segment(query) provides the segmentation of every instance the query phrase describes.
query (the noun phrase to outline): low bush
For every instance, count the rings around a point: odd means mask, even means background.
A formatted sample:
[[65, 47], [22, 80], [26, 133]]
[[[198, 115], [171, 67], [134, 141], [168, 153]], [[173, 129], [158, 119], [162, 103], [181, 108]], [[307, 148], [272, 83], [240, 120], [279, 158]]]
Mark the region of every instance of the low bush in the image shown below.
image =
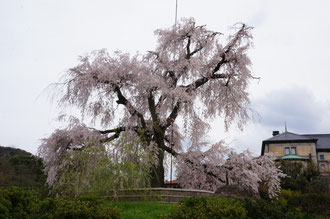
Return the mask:
[[[13, 218], [28, 218], [31, 216], [29, 215], [34, 215], [38, 210], [39, 197], [36, 191], [31, 189], [24, 188], [18, 187], [11, 187], [7, 189], [1, 188], [3, 189], [0, 189], [1, 196], [0, 194], [0, 199], [2, 207], [3, 210], [9, 213], [9, 215]], [[4, 206], [5, 206], [7, 210], [5, 210]]]
[[196, 218], [200, 219], [207, 218], [246, 218], [246, 211], [243, 205], [239, 200], [233, 199], [228, 199], [223, 197], [219, 198], [195, 197], [187, 198], [177, 204], [168, 215], [165, 216], [165, 218], [189, 218], [193, 219]]
[[321, 216], [330, 217], [330, 197], [329, 195], [325, 195], [308, 193], [306, 194], [302, 194], [294, 196], [290, 199], [288, 201], [288, 206], [291, 208], [299, 209], [299, 210], [308, 214]]
[[293, 191], [289, 190], [281, 189], [281, 192], [278, 198], [280, 202], [283, 206], [288, 207], [288, 201], [294, 197], [301, 195], [301, 192], [297, 191]]
[[0, 188], [0, 218], [38, 218], [43, 219], [68, 218], [72, 219], [102, 218], [120, 218], [120, 213], [117, 207], [108, 204], [104, 199], [95, 197], [83, 197], [74, 199], [54, 198], [50, 198], [40, 199], [38, 193], [34, 190], [24, 188], [12, 187], [8, 189]]
[[119, 202], [114, 205], [120, 209], [122, 218], [136, 218], [145, 219], [158, 218], [162, 218], [160, 217], [167, 214], [171, 211], [172, 207], [176, 204], [165, 203], [153, 202]]
[[119, 210], [115, 207], [111, 206], [107, 206], [105, 202], [96, 201], [98, 202], [94, 203], [93, 201], [74, 199], [71, 200], [59, 198], [50, 198], [44, 199], [41, 203], [38, 218], [45, 218], [50, 219], [61, 218], [66, 219], [64, 218], [73, 219], [77, 218], [81, 219], [96, 218], [94, 219], [101, 218], [120, 218], [120, 214]]
[[2, 219], [9, 218], [10, 214], [11, 204], [10, 200], [9, 202], [6, 198], [4, 198], [2, 193], [0, 193], [0, 219]]
[[294, 210], [291, 210], [284, 205], [282, 203], [280, 200], [275, 200], [255, 199], [247, 198], [243, 200], [245, 209], [246, 209], [247, 213], [247, 218], [271, 219], [286, 218], [291, 219], [298, 218], [302, 218], [302, 213]]
[[[292, 200], [302, 195], [299, 193], [289, 191], [285, 193], [287, 199], [281, 198], [272, 200], [268, 199], [263, 199], [245, 198], [244, 200], [221, 198], [194, 197], [185, 199], [172, 207], [172, 211], [163, 217], [166, 218], [187, 218], [191, 219], [196, 218], [247, 218], [270, 219], [276, 219], [281, 218], [285, 219], [306, 218], [307, 215], [312, 216], [317, 213], [315, 211], [308, 213], [307, 209], [296, 207], [293, 206]], [[316, 214], [321, 216], [321, 214]]]

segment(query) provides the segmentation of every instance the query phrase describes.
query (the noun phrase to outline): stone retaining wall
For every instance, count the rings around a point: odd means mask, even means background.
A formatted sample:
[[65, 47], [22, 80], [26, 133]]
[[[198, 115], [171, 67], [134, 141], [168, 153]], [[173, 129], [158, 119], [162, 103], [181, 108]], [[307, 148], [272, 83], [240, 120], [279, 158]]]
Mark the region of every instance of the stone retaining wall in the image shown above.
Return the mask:
[[125, 201], [133, 202], [148, 201], [168, 203], [176, 203], [185, 198], [185, 197], [202, 196], [208, 196], [206, 197], [214, 196], [214, 193], [209, 191], [201, 190], [178, 189], [170, 188], [144, 188], [142, 189], [137, 189], [125, 190], [127, 189], [113, 190], [109, 191], [104, 197], [108, 199], [116, 202]]

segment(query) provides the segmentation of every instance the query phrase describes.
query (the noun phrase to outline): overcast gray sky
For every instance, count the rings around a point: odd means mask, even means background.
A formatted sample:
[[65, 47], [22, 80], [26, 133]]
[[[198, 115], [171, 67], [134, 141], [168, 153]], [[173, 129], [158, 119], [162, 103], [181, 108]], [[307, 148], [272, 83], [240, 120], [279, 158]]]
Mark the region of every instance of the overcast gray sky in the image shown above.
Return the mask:
[[[44, 89], [50, 84], [57, 81], [67, 69], [77, 64], [77, 57], [93, 50], [105, 48], [109, 51], [120, 50], [132, 53], [138, 51], [142, 53], [155, 47], [156, 40], [153, 34], [154, 29], [172, 26], [174, 22], [175, 0], [116, 0], [55, 0], [0, 0], [0, 120], [0, 145], [21, 148], [35, 154], [42, 138], [47, 137], [58, 125], [54, 120], [59, 111], [55, 104], [51, 105]], [[209, 29], [225, 33], [231, 25], [241, 21], [253, 27], [254, 47], [249, 53], [253, 64], [252, 69], [255, 76], [261, 77], [261, 80], [252, 82], [250, 88], [252, 108], [260, 115], [248, 123], [243, 132], [233, 128], [225, 134], [221, 119], [213, 122], [210, 137], [211, 141], [223, 139], [239, 150], [248, 148], [257, 154], [260, 153], [261, 141], [270, 137], [273, 130], [283, 131], [285, 120], [290, 131], [298, 133], [330, 133], [330, 75], [330, 42], [330, 1], [324, 0], [275, 0], [234, 0], [230, 1], [214, 0], [178, 0], [178, 17], [194, 17], [198, 25], [206, 24]]]

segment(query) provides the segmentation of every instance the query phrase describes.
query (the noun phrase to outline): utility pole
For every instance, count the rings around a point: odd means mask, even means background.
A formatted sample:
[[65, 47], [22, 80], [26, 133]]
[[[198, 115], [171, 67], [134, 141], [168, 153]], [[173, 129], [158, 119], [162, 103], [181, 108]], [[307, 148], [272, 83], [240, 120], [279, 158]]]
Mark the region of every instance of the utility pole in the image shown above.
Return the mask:
[[[172, 156], [173, 157], [171, 153], [170, 160], [170, 188], [172, 188], [172, 158], [173, 160]], [[175, 15], [175, 27], [176, 29], [177, 19], [177, 12], [178, 0], [176, 0]], [[172, 123], [171, 138], [171, 143], [170, 141], [171, 146], [171, 150], [172, 152], [174, 142], [173, 141], [173, 125]], [[172, 101], [172, 111], [174, 107], [174, 98]]]

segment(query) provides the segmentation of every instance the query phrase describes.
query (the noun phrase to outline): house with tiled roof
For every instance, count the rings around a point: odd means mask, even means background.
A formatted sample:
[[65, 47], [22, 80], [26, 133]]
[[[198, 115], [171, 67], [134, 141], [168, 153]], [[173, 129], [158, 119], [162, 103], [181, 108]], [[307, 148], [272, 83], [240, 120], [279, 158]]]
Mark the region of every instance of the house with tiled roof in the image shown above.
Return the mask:
[[268, 152], [272, 152], [276, 154], [278, 160], [295, 160], [304, 162], [309, 161], [313, 161], [318, 165], [321, 172], [330, 172], [330, 134], [298, 134], [286, 131], [280, 134], [279, 131], [273, 131], [273, 137], [270, 138], [262, 142], [261, 155]]

